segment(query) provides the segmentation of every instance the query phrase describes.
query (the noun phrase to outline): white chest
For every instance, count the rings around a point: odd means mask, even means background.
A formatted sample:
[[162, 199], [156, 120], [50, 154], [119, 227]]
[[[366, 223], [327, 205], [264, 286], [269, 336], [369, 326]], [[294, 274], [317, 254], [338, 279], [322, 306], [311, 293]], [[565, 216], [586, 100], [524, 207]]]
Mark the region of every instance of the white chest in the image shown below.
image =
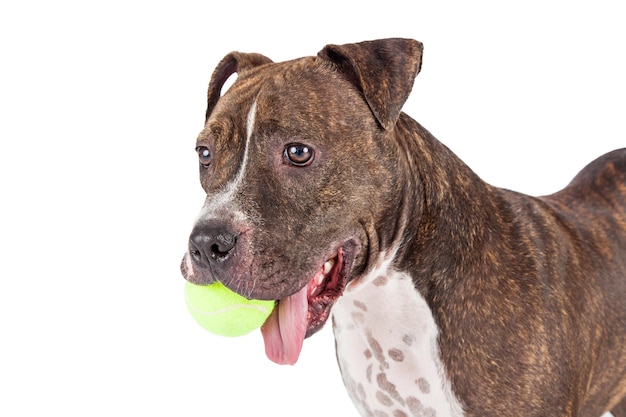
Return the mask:
[[452, 392], [439, 357], [437, 338], [438, 331], [430, 310], [425, 301], [415, 289], [409, 274], [389, 270], [383, 271], [378, 270], [375, 274], [348, 288], [333, 309], [334, 329], [338, 361], [346, 388], [362, 416], [387, 417], [455, 417], [464, 415], [461, 407]]

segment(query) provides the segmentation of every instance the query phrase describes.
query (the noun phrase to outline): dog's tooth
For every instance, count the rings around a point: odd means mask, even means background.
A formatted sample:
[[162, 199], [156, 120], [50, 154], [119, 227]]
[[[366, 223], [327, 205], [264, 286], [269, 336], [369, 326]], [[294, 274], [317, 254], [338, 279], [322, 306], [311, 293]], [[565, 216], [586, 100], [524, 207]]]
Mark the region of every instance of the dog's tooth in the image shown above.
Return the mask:
[[325, 276], [324, 274], [317, 274], [315, 278], [315, 285], [319, 287], [320, 286], [323, 284]]
[[331, 260], [326, 261], [323, 267], [323, 271], [324, 275], [327, 275], [331, 270], [333, 266], [334, 262], [331, 258]]

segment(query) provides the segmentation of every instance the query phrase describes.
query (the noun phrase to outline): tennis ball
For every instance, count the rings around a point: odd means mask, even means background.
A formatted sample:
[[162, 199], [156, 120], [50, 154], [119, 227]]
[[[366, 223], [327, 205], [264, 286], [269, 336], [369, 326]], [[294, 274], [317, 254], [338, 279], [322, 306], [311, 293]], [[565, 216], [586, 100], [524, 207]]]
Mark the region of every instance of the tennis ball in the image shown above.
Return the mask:
[[196, 285], [186, 282], [185, 291], [185, 298], [188, 309], [195, 321], [207, 330], [217, 335], [233, 337], [243, 336], [262, 326], [273, 310], [275, 302], [264, 300], [249, 300], [230, 290], [222, 284], [218, 282], [205, 286]]

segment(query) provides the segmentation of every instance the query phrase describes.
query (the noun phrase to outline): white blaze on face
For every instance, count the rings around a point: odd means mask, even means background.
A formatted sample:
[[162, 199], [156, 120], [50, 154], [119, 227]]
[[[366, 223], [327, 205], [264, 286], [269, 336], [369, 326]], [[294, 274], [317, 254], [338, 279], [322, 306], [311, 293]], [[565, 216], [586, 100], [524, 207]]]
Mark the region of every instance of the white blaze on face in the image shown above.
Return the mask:
[[224, 189], [207, 199], [196, 221], [197, 222], [203, 219], [213, 218], [217, 212], [226, 210], [236, 220], [244, 221], [243, 213], [240, 212], [237, 207], [233, 207], [233, 197], [243, 181], [247, 166], [249, 162], [249, 151], [251, 139], [254, 129], [257, 105], [257, 101], [255, 100], [248, 112], [246, 120], [246, 139], [243, 156], [237, 173], [234, 178], [227, 183]]
[[[238, 171], [235, 177], [227, 183], [223, 190], [207, 198], [194, 223], [195, 225], [204, 220], [216, 218], [217, 216], [227, 214], [233, 222], [245, 223], [246, 218], [242, 212], [233, 204], [233, 197], [243, 181], [244, 176], [249, 157], [249, 148], [252, 135], [254, 129], [257, 101], [255, 100], [248, 112], [246, 120], [246, 140], [243, 157]], [[194, 266], [190, 255], [186, 252], [184, 259], [188, 277], [194, 277]]]

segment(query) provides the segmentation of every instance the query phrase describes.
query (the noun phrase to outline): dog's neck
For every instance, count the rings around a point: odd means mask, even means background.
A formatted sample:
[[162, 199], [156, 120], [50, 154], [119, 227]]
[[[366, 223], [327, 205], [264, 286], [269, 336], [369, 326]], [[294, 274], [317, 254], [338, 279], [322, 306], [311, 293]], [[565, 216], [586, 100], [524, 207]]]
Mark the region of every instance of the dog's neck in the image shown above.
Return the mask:
[[500, 192], [483, 181], [444, 145], [437, 140], [425, 129], [404, 114], [396, 127], [400, 132], [393, 136], [404, 140], [397, 140], [400, 156], [404, 158], [406, 178], [403, 191], [405, 208], [399, 208], [406, 213], [401, 240], [404, 244], [398, 252], [395, 263], [399, 270], [410, 271], [420, 293], [428, 300], [430, 291], [440, 285], [449, 286], [454, 283], [444, 281], [468, 276], [466, 271], [481, 261], [485, 246], [492, 244], [504, 231], [494, 229], [505, 223], [493, 219], [503, 217]]
[[[361, 358], [356, 354], [380, 344], [392, 352], [401, 348], [405, 358], [403, 366], [413, 366], [422, 371], [422, 378], [446, 389], [431, 393], [446, 399], [439, 415], [463, 415], [452, 388], [465, 392], [466, 384], [455, 382], [460, 363], [477, 364], [475, 354], [483, 349], [479, 342], [465, 333], [471, 329], [459, 330], [464, 324], [473, 322], [475, 314], [482, 314], [486, 306], [480, 304], [482, 290], [493, 291], [502, 275], [489, 265], [499, 265], [495, 257], [515, 255], [515, 251], [506, 240], [516, 230], [507, 213], [503, 192], [485, 183], [446, 147], [409, 117], [403, 115], [397, 125], [393, 138], [398, 149], [397, 162], [403, 165], [398, 171], [405, 174], [399, 185], [402, 197], [396, 213], [399, 219], [393, 243], [382, 251], [386, 258], [377, 262], [376, 267], [354, 285], [338, 303], [334, 311], [338, 354], [348, 389], [355, 376], [348, 369], [361, 369], [370, 366], [357, 360], [353, 364], [350, 358], [355, 357], [369, 362], [369, 355]], [[413, 322], [406, 323], [406, 334], [415, 336], [421, 344], [402, 345], [403, 334], [388, 336], [384, 322], [400, 323], [407, 317], [413, 317]], [[462, 311], [464, 298], [477, 294], [476, 311]], [[350, 391], [357, 404], [364, 401], [358, 392]], [[377, 302], [397, 308], [376, 307]], [[494, 248], [509, 255], [503, 256], [494, 252]], [[418, 400], [426, 403], [430, 394]], [[378, 327], [372, 326], [377, 320], [381, 321]], [[360, 311], [358, 306], [364, 306], [368, 310]], [[456, 355], [465, 358], [453, 360]], [[487, 275], [475, 274], [480, 270]]]
[[[463, 401], [483, 406], [487, 409], [496, 409], [499, 399], [487, 388], [490, 383], [499, 386], [519, 386], [520, 391], [535, 376], [530, 372], [520, 375], [525, 368], [509, 363], [492, 364], [485, 358], [498, 358], [504, 350], [521, 363], [536, 365], [543, 375], [558, 372], [548, 360], [522, 348], [519, 342], [520, 329], [536, 329], [535, 342], [539, 349], [547, 349], [547, 329], [560, 326], [547, 320], [540, 312], [545, 310], [546, 294], [537, 291], [545, 285], [536, 281], [543, 269], [557, 268], [564, 260], [556, 256], [548, 258], [547, 253], [560, 253], [557, 249], [558, 241], [551, 239], [545, 227], [545, 221], [553, 221], [557, 213], [546, 199], [530, 197], [491, 186], [484, 182], [447, 148], [411, 119], [404, 116], [396, 127], [407, 131], [397, 135], [409, 149], [399, 152], [408, 155], [410, 178], [417, 186], [406, 185], [406, 190], [415, 189], [407, 204], [415, 206], [404, 227], [402, 241], [393, 264], [396, 269], [410, 273], [415, 288], [428, 306], [436, 327], [440, 358], [455, 395]], [[540, 407], [536, 404], [519, 404], [520, 409]], [[538, 310], [528, 310], [523, 306], [534, 306]], [[418, 133], [407, 137], [410, 131]], [[536, 250], [541, 243], [543, 250]]]

